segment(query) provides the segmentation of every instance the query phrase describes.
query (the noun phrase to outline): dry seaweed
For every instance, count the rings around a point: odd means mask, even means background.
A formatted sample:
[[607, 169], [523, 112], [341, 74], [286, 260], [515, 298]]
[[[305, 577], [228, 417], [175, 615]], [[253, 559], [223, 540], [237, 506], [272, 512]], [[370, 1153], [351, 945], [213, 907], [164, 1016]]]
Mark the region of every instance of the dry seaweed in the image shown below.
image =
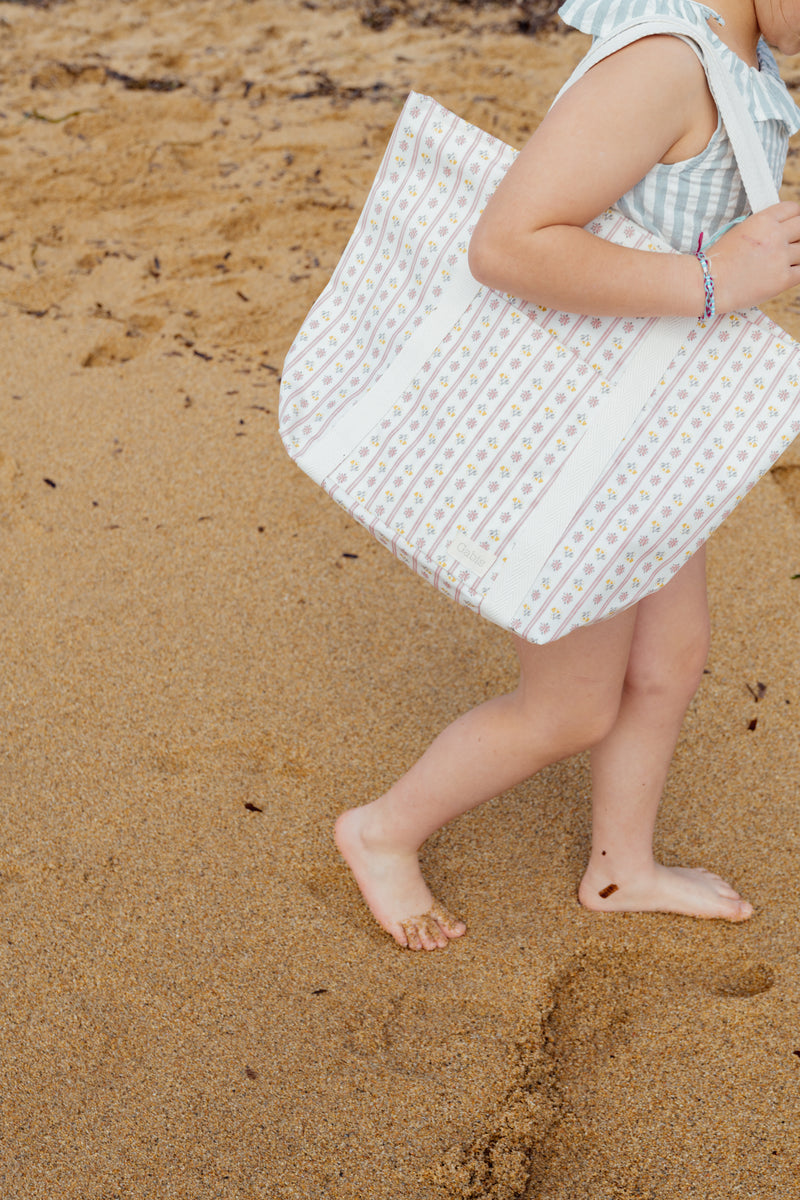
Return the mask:
[[[398, 16], [413, 25], [429, 26], [466, 27], [469, 23], [468, 15], [478, 12], [497, 16], [497, 22], [492, 24], [496, 30], [533, 36], [547, 27], [558, 27], [555, 19], [562, 0], [365, 0], [361, 10], [361, 21], [365, 26], [379, 32], [389, 28]], [[464, 16], [459, 19], [459, 9]]]

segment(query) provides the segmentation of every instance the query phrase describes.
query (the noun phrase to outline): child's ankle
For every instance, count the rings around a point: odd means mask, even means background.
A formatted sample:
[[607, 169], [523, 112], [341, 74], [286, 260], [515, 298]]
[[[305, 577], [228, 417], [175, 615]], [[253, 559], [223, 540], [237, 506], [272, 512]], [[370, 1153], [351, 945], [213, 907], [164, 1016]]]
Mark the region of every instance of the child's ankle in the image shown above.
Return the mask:
[[382, 814], [375, 806], [374, 802], [349, 811], [349, 818], [353, 823], [357, 835], [366, 851], [382, 854], [416, 854], [416, 847], [407, 847], [388, 830]]
[[642, 878], [653, 872], [656, 863], [650, 850], [643, 850], [638, 853], [615, 851], [612, 847], [606, 848], [592, 848], [585, 873], [594, 877], [606, 877], [618, 876], [622, 879]]

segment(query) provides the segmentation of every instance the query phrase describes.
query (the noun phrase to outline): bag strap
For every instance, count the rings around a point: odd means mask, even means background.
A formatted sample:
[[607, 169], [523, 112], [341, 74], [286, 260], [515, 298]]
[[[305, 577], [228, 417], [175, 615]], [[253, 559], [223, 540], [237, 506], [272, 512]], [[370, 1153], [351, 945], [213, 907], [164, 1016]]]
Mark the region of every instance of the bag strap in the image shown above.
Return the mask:
[[766, 155], [753, 118], [709, 32], [707, 39], [693, 23], [676, 18], [661, 18], [643, 17], [632, 22], [616, 33], [596, 41], [558, 94], [555, 102], [592, 67], [610, 55], [643, 37], [665, 34], [677, 36], [690, 45], [700, 59], [705, 71], [711, 92], [730, 140], [752, 212], [757, 212], [777, 202], [779, 198]]

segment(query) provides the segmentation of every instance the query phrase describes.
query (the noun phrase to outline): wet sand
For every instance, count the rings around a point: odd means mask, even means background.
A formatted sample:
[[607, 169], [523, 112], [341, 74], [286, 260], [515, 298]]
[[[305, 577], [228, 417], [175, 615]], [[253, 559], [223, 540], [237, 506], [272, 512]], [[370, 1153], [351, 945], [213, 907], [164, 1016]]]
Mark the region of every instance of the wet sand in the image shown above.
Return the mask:
[[[412, 86], [520, 145], [586, 43], [547, 26], [534, 39], [512, 28], [524, 10], [433, 3], [411, 7], [265, 0], [180, 3], [71, 0], [45, 7], [1, 2], [0, 419], [1, 834], [0, 1191], [4, 1199], [377, 1200], [761, 1200], [800, 1197], [798, 924], [800, 452], [791, 449], [710, 543], [714, 641], [705, 682], [689, 713], [666, 792], [656, 840], [664, 861], [708, 865], [732, 879], [757, 909], [740, 928], [663, 916], [597, 917], [574, 899], [589, 839], [586, 760], [561, 763], [442, 831], [424, 850], [434, 890], [470, 923], [469, 937], [440, 954], [402, 953], [372, 923], [331, 843], [331, 823], [344, 806], [373, 797], [423, 750], [433, 730], [515, 679], [505, 635], [445, 601], [393, 560], [288, 461], [277, 434], [277, 391], [283, 355], [346, 240], [403, 98]], [[800, 336], [798, 299], [786, 297], [769, 311]], [[785, 195], [800, 196], [795, 149]]]

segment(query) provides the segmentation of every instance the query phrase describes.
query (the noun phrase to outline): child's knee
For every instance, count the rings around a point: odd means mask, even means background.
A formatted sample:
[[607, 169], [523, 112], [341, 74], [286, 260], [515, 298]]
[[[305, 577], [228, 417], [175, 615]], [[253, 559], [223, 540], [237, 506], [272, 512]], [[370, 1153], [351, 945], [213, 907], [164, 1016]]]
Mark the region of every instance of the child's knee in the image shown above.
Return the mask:
[[648, 695], [664, 695], [688, 703], [699, 687], [707, 660], [709, 647], [709, 636], [707, 630], [699, 629], [681, 639], [679, 643], [662, 647], [658, 652], [640, 656], [630, 661], [625, 679], [625, 691]]
[[585, 739], [584, 745], [590, 748], [602, 742], [615, 726], [621, 701], [621, 692], [614, 691], [597, 698], [594, 703], [589, 705], [582, 715], [581, 724]]
[[566, 703], [557, 701], [543, 709], [539, 707], [530, 717], [540, 728], [544, 727], [547, 742], [552, 748], [555, 757], [564, 758], [592, 747], [603, 741], [616, 722], [622, 693], [617, 689], [587, 689], [581, 694], [572, 694]]

